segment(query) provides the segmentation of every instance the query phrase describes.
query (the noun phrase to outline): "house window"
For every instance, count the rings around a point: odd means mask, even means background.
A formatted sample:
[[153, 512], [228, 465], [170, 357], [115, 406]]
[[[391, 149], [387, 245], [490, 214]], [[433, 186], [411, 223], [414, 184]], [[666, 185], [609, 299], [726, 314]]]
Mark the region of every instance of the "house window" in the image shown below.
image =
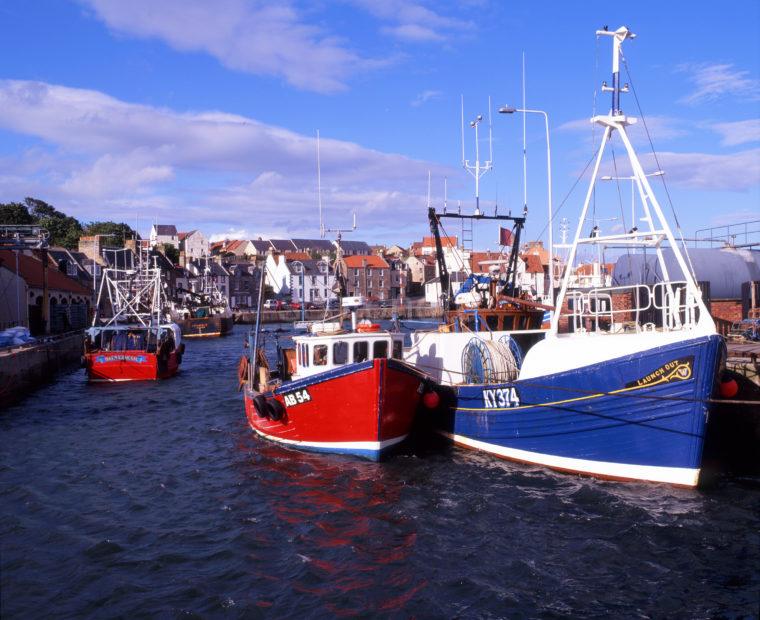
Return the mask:
[[360, 271], [357, 267], [354, 271], [354, 276], [358, 278], [360, 274]]

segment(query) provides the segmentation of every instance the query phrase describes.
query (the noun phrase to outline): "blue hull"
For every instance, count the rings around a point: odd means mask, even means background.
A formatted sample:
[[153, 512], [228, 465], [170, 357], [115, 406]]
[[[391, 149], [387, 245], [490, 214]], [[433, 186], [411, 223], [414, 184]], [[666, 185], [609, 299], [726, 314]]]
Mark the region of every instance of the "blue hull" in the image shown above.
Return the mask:
[[565, 372], [497, 385], [467, 385], [454, 387], [454, 403], [439, 430], [457, 443], [511, 459], [545, 465], [552, 468], [616, 479], [653, 480], [688, 486], [697, 485], [709, 406], [724, 345], [721, 337], [716, 335], [688, 340]]

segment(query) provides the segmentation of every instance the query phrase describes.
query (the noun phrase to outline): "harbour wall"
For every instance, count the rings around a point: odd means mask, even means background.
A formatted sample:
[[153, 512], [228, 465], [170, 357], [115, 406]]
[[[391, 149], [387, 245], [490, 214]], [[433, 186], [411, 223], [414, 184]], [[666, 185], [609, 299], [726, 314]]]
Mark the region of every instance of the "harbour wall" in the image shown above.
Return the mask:
[[0, 349], [0, 409], [17, 400], [37, 387], [52, 380], [58, 372], [74, 367], [79, 364], [83, 350], [83, 332], [76, 332], [48, 338], [41, 342]]

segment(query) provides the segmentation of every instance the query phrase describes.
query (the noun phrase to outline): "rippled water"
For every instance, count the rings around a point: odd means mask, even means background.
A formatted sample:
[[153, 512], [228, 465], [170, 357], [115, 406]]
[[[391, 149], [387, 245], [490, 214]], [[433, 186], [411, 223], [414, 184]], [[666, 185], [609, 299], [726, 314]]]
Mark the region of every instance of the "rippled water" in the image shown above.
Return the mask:
[[243, 330], [223, 340], [189, 343], [180, 376], [164, 382], [113, 386], [87, 385], [82, 370], [65, 376], [0, 414], [0, 587], [0, 614], [4, 618], [116, 616], [291, 618], [362, 616], [441, 618], [464, 617], [756, 617], [760, 608], [760, 478], [724, 479], [706, 491], [684, 491], [656, 485], [611, 483], [552, 473], [461, 450], [405, 452], [379, 464], [343, 457], [296, 452], [258, 439], [246, 425], [234, 374]]

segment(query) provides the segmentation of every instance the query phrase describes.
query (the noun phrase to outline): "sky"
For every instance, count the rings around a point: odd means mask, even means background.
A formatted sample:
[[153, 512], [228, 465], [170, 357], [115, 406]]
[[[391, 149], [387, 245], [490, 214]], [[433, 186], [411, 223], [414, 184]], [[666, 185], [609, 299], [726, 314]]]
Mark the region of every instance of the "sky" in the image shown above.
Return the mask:
[[[493, 168], [480, 179], [481, 207], [488, 212], [521, 214], [527, 194], [526, 239], [546, 238], [548, 216], [545, 124], [542, 114], [497, 114], [501, 106], [522, 107], [523, 57], [526, 107], [547, 112], [550, 133], [555, 240], [563, 227], [574, 232], [588, 181], [582, 174], [599, 138], [588, 118], [609, 111], [609, 94], [600, 92], [601, 81], [610, 82], [611, 44], [595, 30], [627, 25], [638, 37], [623, 44], [627, 70], [621, 77], [636, 90], [622, 97], [623, 112], [640, 119], [630, 132], [646, 172], [665, 171], [652, 185], [672, 224], [674, 212], [686, 237], [706, 227], [760, 218], [760, 4], [756, 0], [618, 3], [574, 0], [564, 2], [347, 0], [305, 2], [230, 0], [2, 0], [0, 14], [4, 52], [0, 57], [0, 203], [36, 197], [83, 221], [121, 220], [147, 234], [152, 223], [176, 224], [179, 230], [201, 229], [209, 238], [318, 237], [320, 230], [316, 135], [320, 134], [321, 201], [326, 229], [349, 228], [355, 212], [359, 228], [347, 238], [405, 246], [428, 233], [426, 204], [473, 212], [475, 179], [462, 167], [463, 132], [465, 159], [475, 162], [475, 133], [468, 122], [482, 114], [478, 132], [481, 163], [493, 156]], [[599, 185], [587, 229], [595, 223], [610, 232], [631, 226], [631, 184], [626, 180]], [[631, 174], [620, 142], [602, 165], [602, 174], [624, 177]], [[495, 232], [478, 226], [474, 244], [484, 250], [495, 245]], [[523, 184], [523, 120], [527, 158], [527, 184]]]

